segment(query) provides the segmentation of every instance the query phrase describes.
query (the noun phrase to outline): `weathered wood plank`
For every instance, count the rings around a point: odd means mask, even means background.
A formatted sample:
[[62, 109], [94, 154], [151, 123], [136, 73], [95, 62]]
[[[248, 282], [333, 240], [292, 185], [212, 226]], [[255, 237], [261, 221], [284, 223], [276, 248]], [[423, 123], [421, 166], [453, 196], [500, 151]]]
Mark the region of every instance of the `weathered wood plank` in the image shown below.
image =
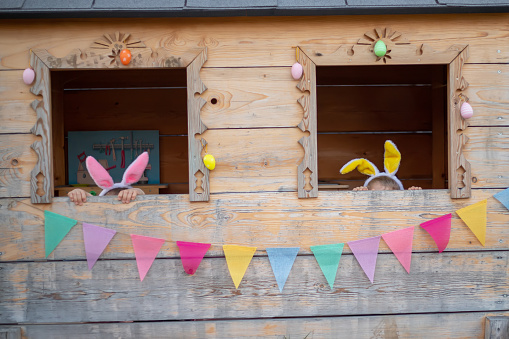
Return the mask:
[[470, 44], [472, 54], [469, 63], [505, 63], [509, 61], [509, 50], [500, 47], [507, 45], [507, 13], [492, 14], [424, 15], [293, 17], [192, 18], [152, 19], [109, 19], [59, 20], [58, 28], [51, 22], [43, 20], [3, 20], [0, 27], [0, 59], [2, 68], [25, 69], [28, 65], [28, 49], [44, 48], [54, 55], [62, 58], [76, 48], [84, 50], [105, 33], [117, 31], [129, 32], [155, 51], [160, 46], [178, 55], [196, 46], [205, 46], [209, 48], [209, 62], [207, 67], [271, 66], [290, 66], [295, 61], [295, 54], [291, 46], [311, 44], [323, 44], [332, 49], [336, 48], [341, 44], [354, 44], [363, 36], [367, 29], [375, 27], [385, 27], [389, 21], [392, 28], [404, 34], [412, 44], [427, 44], [437, 50], [444, 49], [455, 44]]
[[[189, 202], [188, 195], [155, 196], [151, 195], [140, 197], [129, 205], [121, 204], [113, 197], [91, 197], [86, 205], [76, 207], [66, 198], [56, 198], [53, 204], [45, 206], [31, 206], [26, 200], [6, 199], [1, 201], [0, 214], [0, 245], [2, 261], [35, 260], [44, 258], [44, 222], [41, 207], [63, 215], [116, 230], [117, 234], [104, 253], [102, 258], [133, 258], [132, 244], [129, 235], [133, 233], [170, 240], [161, 250], [160, 256], [173, 257], [180, 255], [174, 241], [194, 241], [214, 244], [207, 254], [213, 256], [222, 254], [221, 244], [233, 244], [257, 246], [260, 251], [267, 247], [288, 246], [301, 246], [300, 253], [310, 254], [309, 246], [362, 239], [411, 226], [415, 226], [413, 250], [417, 252], [437, 252], [436, 245], [426, 231], [417, 226], [421, 223], [448, 213], [453, 213], [452, 234], [447, 251], [478, 251], [494, 249], [507, 249], [509, 214], [503, 205], [491, 197], [497, 190], [474, 190], [472, 199], [458, 201], [450, 199], [447, 190], [435, 191], [431, 190], [419, 192], [408, 191], [396, 192], [336, 192], [322, 191], [319, 198], [307, 203], [298, 199], [296, 192], [286, 193], [212, 194], [210, 204], [196, 204]], [[483, 199], [488, 199], [488, 229], [486, 235], [486, 247], [482, 247], [471, 231], [453, 212]], [[50, 259], [84, 259], [82, 227], [79, 223], [69, 233], [50, 256]], [[391, 252], [382, 241], [379, 252]]]
[[0, 310], [3, 322], [29, 322], [33, 323], [66, 322], [126, 321], [231, 318], [290, 317], [340, 315], [372, 315], [414, 313], [487, 311], [506, 311], [509, 305], [507, 294], [509, 253], [505, 251], [489, 252], [443, 253], [417, 254], [413, 256], [411, 273], [408, 274], [392, 253], [378, 255], [374, 284], [370, 283], [353, 255], [342, 255], [333, 291], [330, 289], [313, 256], [298, 256], [282, 293], [278, 289], [268, 258], [264, 256], [253, 258], [239, 287], [235, 289], [224, 258], [205, 258], [194, 276], [186, 276], [179, 259], [156, 259], [143, 282], [139, 281], [135, 260], [109, 260], [97, 262], [93, 270], [89, 272], [86, 261], [74, 262], [59, 261], [54, 262], [2, 263]]
[[509, 123], [509, 111], [507, 108], [509, 104], [509, 65], [505, 64], [489, 65], [490, 64], [480, 65], [476, 65], [466, 64], [463, 69], [463, 74], [465, 78], [469, 83], [469, 87], [464, 92], [467, 97], [474, 110], [474, 116], [468, 120], [470, 126], [492, 126], [503, 125], [507, 126]]
[[127, 323], [107, 323], [60, 325], [19, 325], [25, 338], [42, 338], [67, 339], [71, 333], [73, 338], [107, 337], [122, 338], [157, 338], [171, 332], [172, 338], [252, 338], [271, 337], [279, 339], [290, 338], [347, 338], [357, 339], [374, 338], [484, 338], [484, 330], [482, 324], [485, 317], [495, 317], [509, 314], [503, 313], [470, 312], [472, 313], [442, 313], [436, 314], [339, 317], [277, 319], [200, 321], [184, 322], [149, 322]]
[[0, 71], [0, 133], [29, 133], [36, 120], [36, 116], [33, 110], [30, 106], [31, 102], [37, 97], [30, 93], [30, 86], [24, 84], [22, 77], [23, 71]]
[[0, 134], [0, 197], [30, 197], [30, 172], [35, 165], [37, 160], [37, 156], [30, 146], [33, 142], [39, 139], [32, 134]]
[[11, 328], [0, 327], [0, 339], [20, 339], [22, 338], [21, 333], [21, 327], [9, 327]]

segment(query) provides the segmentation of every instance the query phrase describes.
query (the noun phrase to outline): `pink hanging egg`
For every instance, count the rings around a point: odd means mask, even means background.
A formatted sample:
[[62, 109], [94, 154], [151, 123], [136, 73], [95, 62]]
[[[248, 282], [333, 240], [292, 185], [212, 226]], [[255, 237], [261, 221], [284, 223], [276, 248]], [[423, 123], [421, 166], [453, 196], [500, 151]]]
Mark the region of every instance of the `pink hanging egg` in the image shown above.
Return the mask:
[[460, 111], [461, 115], [464, 119], [468, 119], [472, 117], [473, 115], [473, 109], [469, 103], [468, 102], [464, 102], [461, 107]]
[[28, 68], [24, 70], [23, 75], [23, 80], [26, 85], [28, 85], [32, 84], [35, 78], [35, 73], [33, 69], [29, 68]]
[[297, 62], [295, 63], [294, 63], [291, 69], [291, 73], [293, 78], [296, 80], [300, 79], [302, 76], [303, 72], [303, 68], [301, 64]]

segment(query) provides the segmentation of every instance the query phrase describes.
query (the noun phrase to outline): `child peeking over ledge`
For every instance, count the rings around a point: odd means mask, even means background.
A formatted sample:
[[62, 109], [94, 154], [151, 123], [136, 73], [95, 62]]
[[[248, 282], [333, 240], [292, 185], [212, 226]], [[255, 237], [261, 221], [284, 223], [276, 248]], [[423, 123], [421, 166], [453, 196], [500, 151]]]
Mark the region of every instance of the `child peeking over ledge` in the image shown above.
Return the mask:
[[[109, 174], [95, 158], [88, 156], [86, 160], [86, 166], [90, 175], [98, 187], [100, 187], [102, 190], [99, 196], [110, 195], [118, 195], [118, 199], [124, 203], [128, 203], [135, 199], [137, 195], [144, 195], [144, 192], [140, 189], [130, 186], [138, 182], [147, 166], [149, 159], [148, 153], [144, 152], [135, 159], [129, 166], [124, 173], [122, 181], [119, 183], [115, 183]], [[81, 189], [75, 189], [68, 193], [68, 195], [71, 201], [80, 206], [86, 201], [87, 196], [93, 196]]]
[[[401, 154], [394, 143], [388, 139], [384, 145], [385, 150], [384, 157], [384, 166], [385, 172], [380, 172], [376, 166], [368, 160], [361, 158], [354, 159], [350, 161], [341, 168], [340, 173], [344, 174], [348, 173], [357, 168], [360, 173], [370, 176], [369, 177], [362, 186], [354, 188], [353, 191], [384, 190], [404, 190], [403, 185], [396, 175], [400, 165], [401, 159]], [[412, 186], [408, 190], [421, 190], [421, 187]]]

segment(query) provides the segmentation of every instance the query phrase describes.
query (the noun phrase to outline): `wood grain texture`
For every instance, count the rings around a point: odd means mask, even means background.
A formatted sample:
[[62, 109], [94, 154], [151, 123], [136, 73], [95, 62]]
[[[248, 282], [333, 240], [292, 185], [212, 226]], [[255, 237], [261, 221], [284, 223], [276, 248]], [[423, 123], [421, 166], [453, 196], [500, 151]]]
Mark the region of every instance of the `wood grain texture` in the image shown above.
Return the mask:
[[36, 164], [31, 173], [30, 186], [31, 184], [31, 199], [33, 203], [50, 203], [53, 196], [54, 179], [53, 172], [53, 147], [51, 131], [52, 122], [51, 109], [51, 88], [50, 69], [33, 53], [31, 53], [31, 64], [36, 74], [35, 82], [29, 91], [38, 96], [42, 96], [42, 100], [35, 99], [32, 103], [32, 107], [37, 115], [37, 120], [31, 131], [34, 135], [42, 137], [31, 145], [31, 147], [37, 155], [37, 159]]
[[22, 334], [21, 327], [9, 327], [11, 328], [0, 327], [0, 338], [3, 339], [20, 339], [22, 338]]
[[[47, 262], [1, 263], [0, 285], [3, 292], [0, 296], [0, 309], [4, 323], [23, 322], [38, 323], [61, 322], [132, 321], [155, 320], [254, 318], [344, 315], [372, 315], [417, 313], [487, 311], [504, 311], [508, 309], [507, 286], [507, 268], [509, 256], [505, 251], [486, 252], [414, 254], [410, 275], [391, 253], [378, 255], [374, 284], [370, 283], [353, 255], [342, 255], [334, 287], [330, 289], [313, 256], [298, 256], [282, 293], [278, 289], [268, 258], [264, 256], [253, 258], [238, 289], [234, 287], [224, 258], [205, 258], [194, 276], [187, 276], [179, 259], [156, 259], [143, 282], [140, 283], [135, 260], [98, 261], [91, 272], [85, 262]], [[469, 267], [466, 275], [464, 267]]]
[[509, 112], [507, 108], [509, 104], [509, 65], [505, 64], [489, 65], [478, 65], [466, 64], [463, 69], [463, 74], [469, 83], [468, 88], [463, 92], [467, 96], [474, 110], [474, 116], [468, 120], [469, 126], [508, 126]]
[[310, 58], [299, 49], [297, 49], [298, 60], [303, 69], [303, 75], [296, 88], [305, 94], [298, 99], [299, 104], [303, 108], [303, 116], [302, 120], [298, 125], [301, 131], [307, 134], [298, 141], [304, 150], [304, 155], [302, 161], [298, 166], [297, 190], [299, 198], [314, 198], [318, 197], [318, 161], [317, 138], [317, 102], [316, 79], [316, 69], [315, 65]]
[[92, 337], [139, 338], [159, 338], [170, 332], [173, 338], [257, 338], [270, 337], [279, 339], [290, 338], [306, 338], [310, 339], [329, 338], [350, 338], [354, 339], [375, 338], [421, 338], [425, 339], [444, 338], [484, 338], [484, 328], [483, 323], [485, 318], [498, 317], [509, 314], [505, 312], [496, 313], [478, 312], [447, 314], [449, 313], [410, 315], [365, 316], [355, 317], [330, 317], [279, 319], [241, 320], [198, 321], [184, 322], [153, 322], [119, 323], [78, 324], [62, 325], [18, 325], [22, 330], [23, 338], [42, 338], [67, 339], [70, 333], [75, 339]]
[[414, 44], [427, 44], [439, 51], [455, 44], [470, 44], [472, 52], [470, 63], [507, 63], [509, 59], [509, 50], [500, 47], [507, 45], [508, 13], [492, 14], [405, 15], [365, 16], [286, 17], [198, 18], [147, 19], [132, 20], [128, 19], [74, 19], [49, 21], [45, 20], [3, 20], [0, 27], [1, 68], [25, 69], [28, 65], [28, 49], [44, 48], [57, 57], [63, 57], [75, 49], [85, 49], [102, 34], [115, 31], [128, 32], [154, 50], [160, 47], [179, 55], [193, 47], [208, 47], [210, 60], [207, 67], [280, 66], [291, 66], [296, 58], [292, 46], [311, 44], [321, 44], [336, 48], [341, 44], [355, 44], [366, 31], [374, 27], [385, 27], [389, 22], [392, 28], [402, 33]]
[[[415, 252], [437, 252], [437, 246], [425, 230], [418, 227], [421, 223], [448, 213], [453, 213], [452, 234], [447, 250], [460, 251], [507, 250], [509, 214], [503, 205], [491, 198], [498, 190], [474, 190], [472, 199], [451, 200], [446, 189], [445, 190], [381, 192], [323, 191], [318, 199], [304, 200], [298, 198], [296, 193], [212, 194], [210, 204], [195, 204], [188, 201], [187, 195], [176, 195], [164, 196], [150, 195], [139, 197], [129, 205], [122, 204], [113, 197], [90, 197], [84, 206], [75, 206], [66, 198], [56, 198], [54, 202], [44, 208], [72, 218], [116, 230], [118, 234], [103, 254], [103, 258], [134, 258], [129, 233], [162, 238], [168, 240], [161, 250], [160, 257], [178, 257], [178, 248], [173, 241], [188, 241], [210, 243], [214, 244], [207, 255], [221, 255], [221, 244], [232, 244], [255, 246], [262, 252], [266, 247], [299, 246], [301, 254], [311, 254], [309, 246], [362, 239], [416, 225], [413, 248]], [[35, 260], [44, 258], [44, 224], [42, 206], [29, 206], [27, 201], [7, 199], [0, 202], [0, 233], [4, 235], [0, 240], [1, 261]], [[483, 199], [489, 199], [487, 219], [486, 247], [482, 247], [467, 226], [453, 212]], [[72, 229], [66, 237], [52, 253], [49, 259], [85, 259], [81, 226]], [[391, 253], [382, 241], [379, 252]], [[350, 251], [345, 246], [345, 254]]]
[[509, 338], [509, 316], [488, 316], [486, 318], [485, 339], [505, 339]]
[[208, 128], [201, 119], [200, 114], [202, 108], [206, 102], [200, 95], [207, 89], [200, 77], [200, 71], [207, 59], [207, 49], [205, 48], [190, 64], [187, 68], [187, 110], [188, 132], [188, 148], [189, 170], [189, 199], [192, 201], [208, 201], [210, 189], [209, 176], [209, 169], [205, 167], [202, 157], [202, 152], [204, 152], [207, 141], [202, 135]]
[[34, 95], [30, 93], [30, 87], [23, 82], [22, 77], [23, 71], [0, 71], [0, 133], [29, 133], [36, 120], [36, 115], [30, 106], [31, 102], [35, 99]]
[[448, 160], [449, 172], [448, 176], [449, 182], [449, 188], [451, 192], [451, 198], [466, 198], [470, 197], [471, 191], [471, 165], [464, 154], [465, 144], [469, 141], [464, 132], [468, 126], [467, 120], [463, 119], [459, 113], [463, 101], [459, 95], [468, 87], [468, 83], [465, 79], [462, 71], [464, 64], [469, 57], [469, 48], [467, 47], [461, 53], [448, 67], [448, 133], [449, 137]]

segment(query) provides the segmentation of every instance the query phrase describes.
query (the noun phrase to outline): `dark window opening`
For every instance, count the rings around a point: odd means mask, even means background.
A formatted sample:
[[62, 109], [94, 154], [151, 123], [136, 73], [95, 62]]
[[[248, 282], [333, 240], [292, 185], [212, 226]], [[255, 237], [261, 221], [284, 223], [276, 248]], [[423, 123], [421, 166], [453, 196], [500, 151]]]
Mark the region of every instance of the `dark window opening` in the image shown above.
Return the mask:
[[131, 130], [159, 130], [159, 151], [160, 183], [168, 184], [168, 188], [158, 190], [161, 194], [188, 193], [188, 169], [187, 80], [185, 68], [173, 68], [171, 69], [115, 70], [89, 70], [51, 71], [52, 93], [52, 126], [55, 187], [58, 195], [63, 195], [56, 186], [69, 185], [67, 169], [67, 139], [69, 131], [108, 131]]
[[447, 172], [448, 168], [447, 149], [447, 65], [398, 66], [382, 65], [380, 66], [317, 66], [317, 108], [318, 177], [320, 189], [351, 189], [362, 186], [367, 177], [356, 170], [344, 175], [339, 173], [340, 168], [349, 161], [355, 158], [365, 158], [375, 164], [380, 171], [384, 171], [383, 163], [384, 145], [385, 140], [393, 140], [402, 154], [402, 160], [397, 176], [403, 183], [405, 190], [411, 186], [419, 186], [425, 189], [447, 189]]

